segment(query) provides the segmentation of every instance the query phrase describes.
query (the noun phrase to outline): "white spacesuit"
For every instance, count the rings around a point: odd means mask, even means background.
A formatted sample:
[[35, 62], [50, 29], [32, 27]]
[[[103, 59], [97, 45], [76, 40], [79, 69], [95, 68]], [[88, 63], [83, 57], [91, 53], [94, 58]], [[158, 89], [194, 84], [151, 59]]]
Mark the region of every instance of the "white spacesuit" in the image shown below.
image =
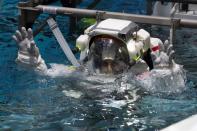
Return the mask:
[[[157, 38], [152, 38], [148, 32], [143, 29], [138, 29], [137, 25], [131, 21], [126, 20], [114, 19], [106, 19], [91, 26], [85, 30], [84, 34], [80, 36], [76, 41], [76, 45], [77, 49], [81, 52], [80, 57], [81, 63], [91, 65], [91, 69], [96, 72], [103, 73], [117, 74], [125, 71], [132, 67], [137, 63], [142, 63], [146, 62], [150, 70], [156, 67], [168, 67], [172, 62], [172, 56], [174, 52], [172, 49], [172, 45], [170, 45], [167, 41], [163, 44], [161, 40]], [[19, 31], [17, 30], [13, 38], [19, 46], [18, 56], [16, 60], [20, 64], [29, 66], [39, 70], [46, 70], [47, 68], [44, 61], [41, 57], [38, 49], [33, 39], [33, 34], [31, 29], [26, 30], [24, 27]]]
[[[167, 66], [172, 62], [172, 56], [174, 52], [171, 45], [167, 41], [163, 44], [161, 40], [157, 38], [150, 37], [149, 33], [143, 29], [138, 29], [138, 26], [134, 23], [130, 21], [117, 19], [107, 19], [94, 25], [85, 30], [84, 35], [79, 36], [77, 40], [76, 45], [81, 51], [81, 60], [85, 59], [86, 56], [90, 55], [90, 56], [94, 55], [92, 59], [94, 59], [95, 67], [99, 66], [99, 68], [102, 67], [103, 62], [106, 66], [104, 67], [110, 67], [108, 71], [112, 70], [113, 73], [116, 72], [115, 69], [119, 68], [119, 71], [124, 70], [131, 67], [137, 63], [141, 63], [142, 61], [146, 62], [150, 70], [158, 66], [162, 67]], [[102, 56], [102, 58], [98, 58], [97, 56]], [[164, 50], [168, 52], [164, 54]], [[89, 56], [89, 61], [91, 58]], [[98, 50], [100, 51], [95, 51]], [[169, 58], [170, 55], [170, 60]]]

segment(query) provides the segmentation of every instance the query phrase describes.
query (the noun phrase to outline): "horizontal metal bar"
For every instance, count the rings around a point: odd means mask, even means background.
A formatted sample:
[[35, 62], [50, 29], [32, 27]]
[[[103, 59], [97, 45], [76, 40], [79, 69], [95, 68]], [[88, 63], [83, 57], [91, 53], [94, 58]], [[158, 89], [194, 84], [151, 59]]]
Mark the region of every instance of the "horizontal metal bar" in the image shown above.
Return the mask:
[[195, 0], [153, 0], [151, 1], [156, 1], [167, 2], [171, 2], [182, 3], [193, 4], [197, 4], [197, 1]]
[[38, 5], [47, 5], [52, 3], [56, 1], [59, 1], [57, 0], [28, 0], [30, 1], [23, 2], [19, 2], [18, 4], [19, 6], [23, 6], [24, 7], [25, 6], [34, 7]]
[[[20, 7], [21, 9], [34, 10], [41, 12], [52, 14], [70, 15], [74, 16], [85, 17], [91, 17], [96, 18], [99, 14], [99, 18], [103, 19], [112, 18], [121, 19], [130, 20], [137, 23], [151, 24], [156, 25], [171, 26], [171, 22], [172, 22], [170, 17], [151, 16], [144, 15], [140, 15], [124, 13], [112, 12], [96, 10], [81, 9], [73, 8], [61, 7], [51, 6], [39, 5], [34, 8], [32, 7]], [[177, 19], [175, 18], [176, 21], [180, 21], [179, 25], [185, 27], [196, 27], [197, 29], [197, 20], [179, 19]]]
[[195, 28], [197, 28], [197, 20], [191, 20], [185, 19], [181, 19], [180, 26], [181, 27]]
[[131, 14], [125, 13], [111, 12], [96, 10], [92, 10], [82, 9], [72, 8], [62, 7], [48, 6], [40, 5], [36, 7], [35, 8], [45, 13], [54, 14], [69, 14], [75, 16], [92, 17], [96, 18], [97, 15], [100, 15], [100, 18], [103, 19], [110, 18], [123, 19], [130, 20], [134, 22], [143, 23], [151, 24], [155, 24], [169, 26], [171, 24], [170, 19], [171, 18], [165, 17], [150, 16], [142, 15]]

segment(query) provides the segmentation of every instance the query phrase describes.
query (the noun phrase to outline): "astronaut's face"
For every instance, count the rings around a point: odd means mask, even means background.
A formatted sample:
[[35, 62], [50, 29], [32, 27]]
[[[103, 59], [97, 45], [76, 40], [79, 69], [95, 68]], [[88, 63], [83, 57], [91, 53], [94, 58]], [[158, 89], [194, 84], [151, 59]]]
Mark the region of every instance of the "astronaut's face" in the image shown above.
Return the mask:
[[101, 36], [94, 38], [94, 39], [90, 47], [89, 60], [92, 60], [93, 66], [93, 67], [95, 70], [99, 70], [100, 73], [112, 74], [116, 74], [121, 73], [128, 68], [129, 58], [128, 52], [125, 44], [121, 41], [116, 38], [108, 36]]

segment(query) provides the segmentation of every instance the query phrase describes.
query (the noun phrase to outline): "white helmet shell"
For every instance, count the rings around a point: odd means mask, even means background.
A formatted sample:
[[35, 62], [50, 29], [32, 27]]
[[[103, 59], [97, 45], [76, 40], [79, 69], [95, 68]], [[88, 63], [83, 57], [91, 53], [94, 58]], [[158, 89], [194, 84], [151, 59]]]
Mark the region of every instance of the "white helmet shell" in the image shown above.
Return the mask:
[[80, 35], [76, 41], [76, 46], [82, 51], [86, 49], [89, 43], [90, 39], [89, 35], [85, 34], [86, 35]]

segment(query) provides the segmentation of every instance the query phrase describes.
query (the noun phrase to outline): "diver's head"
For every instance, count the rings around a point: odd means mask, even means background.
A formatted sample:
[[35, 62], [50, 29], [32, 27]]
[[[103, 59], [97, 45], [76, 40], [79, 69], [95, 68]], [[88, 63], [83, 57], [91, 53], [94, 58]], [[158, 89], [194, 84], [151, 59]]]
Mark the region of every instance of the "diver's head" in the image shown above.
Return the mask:
[[127, 68], [129, 61], [129, 57], [126, 45], [125, 43], [117, 38], [107, 35], [101, 35], [94, 37], [90, 42], [90, 49], [89, 56], [89, 60], [92, 60], [93, 64], [93, 68], [100, 71], [100, 73], [113, 74], [121, 73], [122, 72]]

